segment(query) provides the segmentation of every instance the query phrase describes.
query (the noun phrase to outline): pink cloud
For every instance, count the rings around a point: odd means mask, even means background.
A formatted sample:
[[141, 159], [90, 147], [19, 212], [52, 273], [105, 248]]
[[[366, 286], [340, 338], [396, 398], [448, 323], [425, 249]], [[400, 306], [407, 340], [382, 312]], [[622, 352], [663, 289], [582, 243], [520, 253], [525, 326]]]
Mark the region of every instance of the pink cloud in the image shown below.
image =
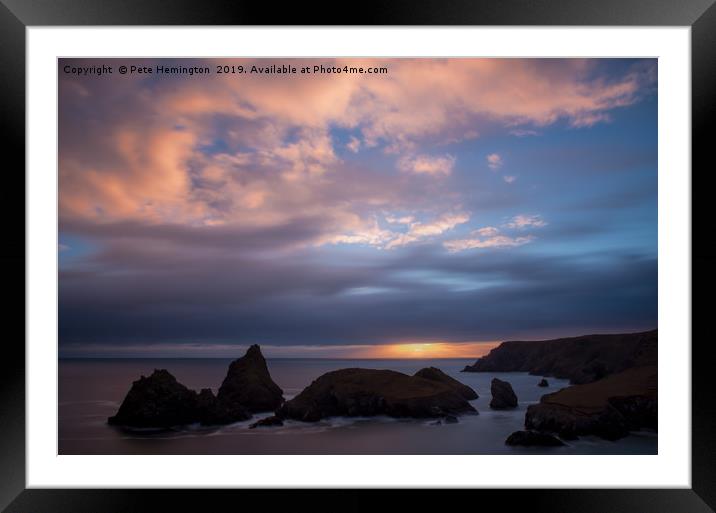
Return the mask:
[[[636, 68], [610, 82], [593, 77], [594, 64], [586, 60], [473, 59], [358, 59], [362, 65], [388, 66], [389, 74], [358, 78], [348, 75], [299, 75], [276, 78], [268, 75], [212, 76], [200, 81], [165, 79], [149, 88], [130, 81], [95, 81], [66, 76], [61, 82], [61, 131], [59, 165], [61, 218], [106, 222], [137, 220], [149, 223], [179, 223], [198, 226], [234, 225], [258, 227], [278, 226], [305, 215], [325, 219], [326, 232], [315, 235], [314, 243], [363, 243], [379, 247], [395, 247], [442, 235], [468, 219], [466, 214], [438, 214], [452, 211], [460, 193], [443, 188], [450, 180], [430, 180], [433, 190], [407, 195], [415, 176], [448, 177], [457, 163], [451, 153], [430, 154], [431, 147], [478, 137], [486, 124], [514, 131], [530, 131], [562, 119], [576, 127], [605, 122], [612, 109], [632, 104], [653, 80], [653, 68]], [[399, 172], [389, 177], [350, 161], [351, 156], [336, 150], [338, 143], [353, 153], [367, 147], [394, 154]], [[406, 221], [400, 231], [381, 227], [375, 218], [385, 212], [410, 212], [426, 222]], [[333, 128], [349, 129], [356, 135], [340, 143], [330, 137]], [[234, 149], [223, 151], [205, 151], [219, 135]], [[356, 59], [325, 59], [327, 65], [356, 64]], [[500, 154], [491, 154], [487, 164], [496, 168], [503, 164]], [[254, 60], [231, 60], [231, 65], [251, 65]], [[314, 61], [294, 60], [297, 67]], [[83, 114], [89, 103], [93, 114]]]
[[421, 155], [415, 156], [408, 156], [401, 158], [398, 162], [398, 168], [403, 171], [419, 174], [425, 174], [437, 176], [450, 174], [455, 164], [455, 157], [448, 155], [439, 156]]
[[517, 215], [510, 220], [505, 226], [512, 229], [522, 229], [530, 227], [535, 227], [540, 228], [545, 226], [548, 224], [538, 215]]
[[443, 245], [448, 251], [452, 253], [471, 249], [482, 248], [505, 248], [522, 246], [533, 241], [534, 237], [530, 235], [519, 237], [511, 237], [503, 235], [497, 235], [486, 238], [472, 238], [452, 240], [444, 242]]
[[397, 217], [389, 215], [385, 218], [388, 223], [393, 224], [405, 224], [407, 225], [413, 223], [415, 220], [414, 216], [405, 216]]
[[488, 167], [493, 170], [496, 170], [503, 166], [503, 162], [502, 157], [496, 153], [488, 154], [486, 158], [488, 165]]
[[392, 238], [386, 245], [386, 249], [390, 249], [414, 243], [427, 238], [440, 235], [456, 227], [469, 221], [470, 217], [467, 213], [458, 213], [456, 214], [445, 214], [429, 222], [414, 222], [409, 225], [409, 230], [405, 233], [395, 234]]
[[361, 144], [359, 139], [355, 137], [351, 136], [349, 143], [346, 144], [346, 146], [350, 151], [354, 153], [358, 153]]
[[499, 229], [495, 227], [487, 226], [489, 227], [484, 227], [479, 229], [474, 232], [478, 234], [479, 235], [485, 237], [489, 237], [497, 235], [499, 233]]

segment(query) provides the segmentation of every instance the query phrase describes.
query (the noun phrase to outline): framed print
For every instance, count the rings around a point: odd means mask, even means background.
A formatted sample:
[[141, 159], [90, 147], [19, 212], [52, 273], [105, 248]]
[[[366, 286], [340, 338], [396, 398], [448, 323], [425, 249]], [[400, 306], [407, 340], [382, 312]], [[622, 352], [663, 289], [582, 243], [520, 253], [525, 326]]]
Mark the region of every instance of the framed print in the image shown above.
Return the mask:
[[[494, 498], [511, 507], [589, 511], [710, 511], [714, 504], [713, 400], [709, 396], [705, 337], [693, 329], [692, 269], [700, 268], [699, 286], [710, 285], [710, 262], [704, 249], [692, 257], [692, 223], [699, 219], [692, 170], [712, 162], [704, 130], [713, 113], [715, 8], [707, 1], [681, 5], [629, 2], [596, 11], [589, 2], [456, 4], [366, 8], [350, 23], [294, 12], [269, 13], [255, 6], [179, 4], [170, 13], [153, 4], [5, 2], [2, 7], [5, 154], [18, 156], [8, 178], [7, 219], [25, 211], [24, 235], [13, 221], [6, 265], [24, 269], [24, 333], [9, 337], [2, 400], [2, 505], [7, 511], [194, 510], [214, 500], [264, 499], [255, 488], [269, 489], [273, 500], [347, 501], [357, 510], [380, 499], [376, 488], [445, 489], [421, 502]], [[12, 301], [7, 317], [19, 326], [19, 301]], [[6, 273], [19, 289], [21, 272]]]

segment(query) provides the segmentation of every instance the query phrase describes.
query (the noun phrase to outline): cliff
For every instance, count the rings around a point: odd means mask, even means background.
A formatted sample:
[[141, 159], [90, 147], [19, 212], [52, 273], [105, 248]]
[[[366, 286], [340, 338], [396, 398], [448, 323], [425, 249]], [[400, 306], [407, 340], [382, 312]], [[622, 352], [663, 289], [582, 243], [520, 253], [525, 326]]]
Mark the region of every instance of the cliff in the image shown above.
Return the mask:
[[657, 329], [648, 332], [610, 335], [594, 335], [539, 341], [508, 341], [501, 344], [471, 366], [465, 367], [464, 372], [514, 372], [518, 371], [570, 380], [574, 384], [589, 383], [630, 368], [657, 364]]

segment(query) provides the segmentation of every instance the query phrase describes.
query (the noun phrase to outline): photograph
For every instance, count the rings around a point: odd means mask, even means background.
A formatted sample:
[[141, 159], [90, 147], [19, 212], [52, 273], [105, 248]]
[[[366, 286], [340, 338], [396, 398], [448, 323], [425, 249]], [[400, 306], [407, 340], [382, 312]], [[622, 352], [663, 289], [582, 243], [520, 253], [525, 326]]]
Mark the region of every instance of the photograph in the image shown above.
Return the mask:
[[658, 58], [321, 57], [317, 58], [62, 58], [57, 58], [57, 322], [57, 453], [67, 455], [658, 455], [659, 200]]

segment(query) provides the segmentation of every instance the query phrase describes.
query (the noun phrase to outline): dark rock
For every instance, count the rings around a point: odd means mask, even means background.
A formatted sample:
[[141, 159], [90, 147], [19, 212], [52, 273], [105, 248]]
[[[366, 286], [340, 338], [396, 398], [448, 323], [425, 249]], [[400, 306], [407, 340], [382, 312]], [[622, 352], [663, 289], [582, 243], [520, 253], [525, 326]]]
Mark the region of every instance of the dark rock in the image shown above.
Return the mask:
[[241, 406], [235, 404], [230, 407], [223, 403], [219, 402], [210, 389], [202, 389], [198, 396], [198, 419], [201, 424], [206, 425], [221, 425], [228, 424], [249, 419], [252, 416], [250, 412]]
[[592, 383], [572, 386], [542, 397], [539, 404], [529, 406], [526, 413], [525, 425], [528, 429], [559, 434], [560, 438], [571, 439], [583, 435], [594, 435], [610, 440], [615, 440], [626, 436], [630, 431], [642, 428], [657, 429], [657, 366], [645, 366], [627, 370]]
[[283, 403], [282, 391], [271, 379], [267, 366], [258, 346], [254, 345], [250, 347], [245, 355], [231, 363], [227, 374], [216, 397], [210, 389], [204, 389], [198, 394], [181, 384], [166, 370], [157, 370], [148, 378], [143, 376], [133, 384], [116, 415], [108, 419], [108, 424], [137, 428], [167, 428], [180, 425], [198, 422], [205, 425], [221, 425], [249, 419], [252, 412], [270, 411], [279, 407]]
[[217, 409], [217, 400], [213, 393], [210, 389], [206, 388], [201, 390], [197, 397], [198, 420], [204, 425], [221, 424], [222, 422], [217, 421], [218, 414]]
[[561, 440], [549, 434], [532, 431], [516, 431], [507, 438], [505, 442], [506, 445], [515, 446], [561, 446], [565, 445]]
[[568, 379], [574, 384], [589, 383], [633, 367], [656, 365], [658, 332], [654, 330], [648, 332], [612, 335], [593, 335], [542, 341], [513, 341], [503, 342], [486, 356], [478, 360], [474, 365], [465, 367], [464, 372], [527, 372], [537, 375]]
[[180, 383], [166, 370], [155, 370], [149, 377], [141, 376], [139, 380], [133, 382], [116, 415], [109, 417], [108, 424], [138, 428], [165, 428], [192, 423], [198, 421], [198, 398], [197, 394]]
[[414, 376], [433, 381], [437, 381], [445, 384], [451, 387], [463, 397], [468, 400], [478, 399], [478, 394], [470, 387], [449, 376], [439, 369], [434, 367], [427, 367], [429, 368], [424, 368], [415, 373]]
[[547, 432], [557, 433], [562, 438], [571, 440], [583, 435], [594, 435], [609, 440], [616, 440], [629, 434], [629, 427], [624, 418], [613, 409], [609, 408], [587, 415], [582, 415], [573, 409], [556, 404], [539, 404], [529, 406], [526, 415], [525, 427], [532, 429]]
[[476, 411], [453, 387], [441, 382], [403, 374], [395, 371], [354, 368], [348, 368], [327, 373], [321, 376], [294, 398], [284, 403], [276, 412], [279, 417], [311, 422], [317, 421], [329, 416], [365, 416], [386, 415], [395, 417], [436, 418]]
[[253, 429], [257, 427], [264, 427], [283, 426], [284, 424], [281, 418], [275, 415], [268, 417], [264, 418], [250, 425], [248, 428]]
[[647, 429], [657, 430], [658, 424], [658, 402], [656, 397], [650, 397], [647, 395], [638, 395], [634, 396], [615, 396], [608, 399], [609, 405], [615, 409], [626, 419], [632, 429], [648, 428]]
[[240, 409], [244, 409], [250, 412], [259, 412], [276, 410], [283, 402], [283, 393], [280, 387], [273, 382], [269, 373], [267, 365], [258, 345], [252, 345], [244, 356], [234, 361], [230, 364], [228, 372], [217, 394], [217, 399], [223, 411], [232, 411]]
[[517, 397], [512, 388], [509, 382], [494, 378], [491, 380], [491, 390], [492, 398], [490, 404], [490, 408], [498, 410], [516, 408], [518, 403]]
[[548, 387], [549, 385], [548, 381], [546, 379], [542, 378], [539, 382], [537, 386], [540, 387]]
[[448, 424], [454, 424], [459, 422], [457, 417], [456, 417], [452, 415], [447, 415], [444, 419], [445, 423]]

